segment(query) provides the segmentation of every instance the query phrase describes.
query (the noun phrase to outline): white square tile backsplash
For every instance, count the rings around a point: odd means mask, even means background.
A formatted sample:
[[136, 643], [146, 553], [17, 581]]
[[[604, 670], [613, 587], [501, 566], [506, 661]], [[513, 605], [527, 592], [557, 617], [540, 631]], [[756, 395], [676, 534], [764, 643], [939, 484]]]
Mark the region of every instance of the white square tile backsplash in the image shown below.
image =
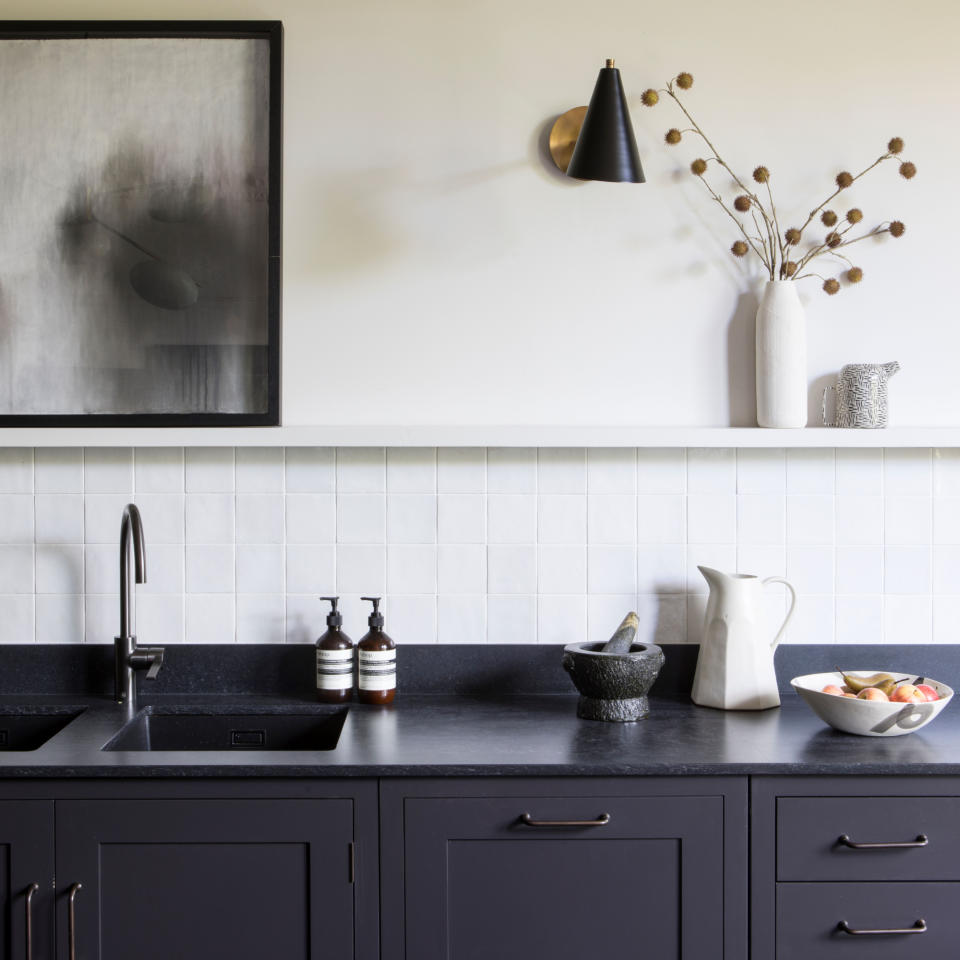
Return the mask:
[[386, 480], [388, 493], [398, 494], [435, 493], [437, 488], [437, 451], [432, 448], [397, 448], [387, 450], [387, 467]]
[[34, 458], [32, 449], [0, 449], [0, 493], [30, 493], [34, 491]]
[[187, 448], [184, 452], [184, 472], [185, 490], [188, 494], [199, 493], [232, 492], [235, 488], [235, 451], [231, 448]]
[[235, 463], [236, 491], [243, 493], [268, 493], [283, 492], [285, 483], [284, 450], [280, 448], [237, 448]]
[[538, 451], [538, 493], [543, 494], [586, 494], [587, 475], [586, 462], [586, 451], [582, 449], [562, 449], [543, 448]]
[[487, 491], [492, 494], [514, 494], [535, 493], [537, 489], [537, 451], [532, 449], [516, 448], [491, 448], [487, 455]]
[[89, 448], [84, 450], [84, 492], [88, 494], [97, 493], [132, 493], [134, 480], [133, 450], [124, 448]]
[[145, 448], [135, 450], [135, 488], [138, 493], [173, 493], [182, 494], [184, 490], [184, 453], [182, 449], [174, 448]]
[[336, 492], [336, 451], [331, 448], [290, 448], [285, 451], [285, 493], [307, 493], [332, 494]]
[[[960, 452], [952, 450], [361, 449], [297, 448], [145, 448], [0, 450], [0, 642], [110, 642], [117, 628], [117, 552], [121, 507], [133, 499], [141, 508], [147, 537], [149, 582], [138, 589], [138, 632], [145, 642], [308, 642], [325, 628], [320, 594], [341, 593], [348, 633], [360, 638], [368, 610], [360, 595], [384, 595], [388, 629], [399, 642], [564, 642], [607, 638], [628, 608], [639, 610], [644, 637], [661, 642], [697, 641], [707, 592], [698, 564], [792, 579], [800, 595], [800, 610], [788, 633], [789, 642], [953, 642], [960, 613]], [[787, 609], [782, 588], [769, 588], [771, 624]]]
[[33, 545], [5, 545], [0, 547], [0, 581], [3, 585], [5, 594], [33, 594], [35, 590], [34, 549]]
[[437, 450], [437, 489], [439, 493], [485, 493], [487, 488], [486, 484], [487, 472], [487, 451], [483, 449], [467, 448], [442, 448]]
[[42, 448], [35, 451], [34, 462], [34, 493], [82, 493], [84, 489], [83, 449], [71, 449]]

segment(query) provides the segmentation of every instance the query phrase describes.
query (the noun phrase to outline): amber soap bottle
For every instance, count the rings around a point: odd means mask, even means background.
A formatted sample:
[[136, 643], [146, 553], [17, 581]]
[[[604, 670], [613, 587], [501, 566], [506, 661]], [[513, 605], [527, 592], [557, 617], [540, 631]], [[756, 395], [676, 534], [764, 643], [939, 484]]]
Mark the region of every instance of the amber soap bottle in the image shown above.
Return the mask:
[[358, 643], [359, 676], [358, 687], [358, 698], [361, 703], [386, 705], [393, 702], [396, 694], [396, 647], [393, 641], [384, 631], [384, 616], [379, 612], [380, 597], [362, 597], [361, 599], [373, 603], [373, 611], [368, 619], [369, 631]]
[[342, 703], [350, 701], [353, 693], [354, 673], [354, 644], [341, 628], [343, 618], [338, 609], [339, 597], [320, 597], [321, 600], [330, 602], [331, 610], [326, 619], [328, 630], [316, 640], [316, 679], [318, 700], [327, 703]]

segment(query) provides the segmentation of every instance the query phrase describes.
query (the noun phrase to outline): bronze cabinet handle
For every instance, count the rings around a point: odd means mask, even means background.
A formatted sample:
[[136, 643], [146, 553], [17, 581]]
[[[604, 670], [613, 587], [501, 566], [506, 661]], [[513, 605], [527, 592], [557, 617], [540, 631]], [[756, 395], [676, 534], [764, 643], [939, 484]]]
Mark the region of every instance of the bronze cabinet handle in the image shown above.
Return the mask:
[[39, 888], [38, 882], [33, 882], [28, 887], [26, 891], [25, 902], [25, 942], [26, 960], [32, 960], [32, 900], [34, 895]]
[[76, 882], [69, 888], [68, 903], [68, 954], [69, 960], [76, 960], [76, 934], [75, 901], [77, 893], [82, 887], [81, 882]]
[[578, 820], [546, 820], [534, 819], [529, 813], [525, 812], [520, 817], [520, 822], [527, 826], [538, 827], [589, 827], [607, 825], [611, 820], [609, 813], [602, 813], [596, 819]]
[[895, 849], [918, 848], [928, 846], [929, 840], [925, 834], [918, 835], [914, 841], [864, 842], [859, 842], [851, 840], [849, 836], [845, 834], [838, 838], [838, 843], [846, 847], [853, 849]]
[[921, 918], [916, 921], [912, 927], [906, 928], [866, 929], [852, 928], [844, 921], [839, 922], [837, 928], [839, 932], [854, 936], [877, 936], [921, 934], [927, 932], [928, 928], [924, 919]]

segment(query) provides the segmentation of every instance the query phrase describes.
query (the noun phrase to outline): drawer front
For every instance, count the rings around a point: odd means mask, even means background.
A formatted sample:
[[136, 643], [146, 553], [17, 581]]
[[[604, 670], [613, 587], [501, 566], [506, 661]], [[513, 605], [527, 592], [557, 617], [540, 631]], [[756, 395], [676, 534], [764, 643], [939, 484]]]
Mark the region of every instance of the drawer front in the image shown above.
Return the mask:
[[[777, 880], [784, 881], [898, 881], [904, 880], [960, 881], [960, 797], [780, 797], [777, 802]], [[893, 846], [889, 844], [919, 844], [914, 846]]]
[[[777, 890], [777, 941], [776, 960], [830, 960], [834, 958], [874, 960], [897, 960], [923, 956], [956, 957], [960, 928], [960, 883], [916, 883], [877, 883], [867, 884], [819, 883], [779, 884]], [[868, 931], [895, 928], [912, 929], [921, 920], [926, 924], [925, 932], [850, 935], [841, 931], [839, 925], [844, 921], [854, 930]]]
[[549, 838], [561, 838], [568, 841], [588, 839], [620, 840], [638, 837], [681, 837], [690, 832], [701, 834], [706, 823], [720, 836], [722, 830], [723, 802], [721, 797], [664, 797], [642, 798], [592, 796], [576, 797], [528, 796], [511, 797], [455, 798], [410, 798], [405, 803], [405, 821], [409, 828], [460, 836], [464, 838], [533, 841]]

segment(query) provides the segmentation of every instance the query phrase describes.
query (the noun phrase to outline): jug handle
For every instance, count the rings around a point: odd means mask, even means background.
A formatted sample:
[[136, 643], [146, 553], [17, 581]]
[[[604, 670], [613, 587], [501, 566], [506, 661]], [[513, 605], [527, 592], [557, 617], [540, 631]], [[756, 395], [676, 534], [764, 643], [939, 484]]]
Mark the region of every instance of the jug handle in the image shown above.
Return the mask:
[[822, 398], [822, 422], [825, 427], [838, 427], [836, 416], [836, 414], [833, 421], [828, 421], [827, 414], [827, 395], [830, 390], [836, 391], [836, 385], [829, 385], [823, 389]]
[[797, 597], [796, 592], [792, 584], [784, 578], [778, 577], [768, 577], [761, 582], [763, 587], [771, 583], [781, 583], [787, 588], [791, 596], [791, 603], [790, 608], [779, 630], [771, 643], [771, 650], [775, 650], [779, 643], [795, 611], [797, 604]]

